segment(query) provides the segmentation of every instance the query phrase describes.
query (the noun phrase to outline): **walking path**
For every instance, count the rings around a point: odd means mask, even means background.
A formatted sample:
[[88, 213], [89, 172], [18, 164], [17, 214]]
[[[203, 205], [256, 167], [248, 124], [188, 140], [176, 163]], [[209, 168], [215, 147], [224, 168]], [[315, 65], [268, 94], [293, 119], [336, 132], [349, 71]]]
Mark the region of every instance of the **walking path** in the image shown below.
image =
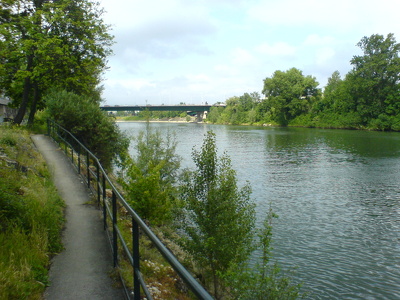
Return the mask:
[[88, 204], [90, 199], [88, 190], [66, 156], [49, 137], [42, 135], [34, 135], [32, 138], [36, 146], [45, 159], [53, 176], [55, 184], [66, 205], [65, 215], [66, 219], [65, 229], [63, 233], [63, 243], [65, 250], [53, 258], [50, 270], [50, 285], [45, 292], [45, 299], [51, 300], [66, 299], [125, 299], [122, 290], [113, 287], [113, 282], [109, 275], [112, 270], [112, 262], [110, 250], [99, 210]]

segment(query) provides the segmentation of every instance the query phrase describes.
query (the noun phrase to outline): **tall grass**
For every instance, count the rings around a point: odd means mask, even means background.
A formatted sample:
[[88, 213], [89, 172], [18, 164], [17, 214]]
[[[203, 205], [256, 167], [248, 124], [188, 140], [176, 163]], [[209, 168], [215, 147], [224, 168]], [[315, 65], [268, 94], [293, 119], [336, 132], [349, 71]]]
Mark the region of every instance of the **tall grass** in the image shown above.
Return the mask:
[[0, 288], [0, 299], [41, 299], [43, 291], [48, 283], [48, 268], [51, 255], [62, 250], [61, 239], [61, 232], [63, 224], [63, 203], [52, 183], [50, 174], [43, 159], [34, 147], [30, 138], [29, 132], [23, 129], [1, 126], [0, 131]]

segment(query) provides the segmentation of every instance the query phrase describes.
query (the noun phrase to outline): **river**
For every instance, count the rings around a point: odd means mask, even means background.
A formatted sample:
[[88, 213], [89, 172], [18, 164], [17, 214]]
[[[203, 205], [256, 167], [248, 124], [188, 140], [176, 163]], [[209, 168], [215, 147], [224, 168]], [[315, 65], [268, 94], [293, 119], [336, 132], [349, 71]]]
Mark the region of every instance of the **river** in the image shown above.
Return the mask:
[[[273, 223], [274, 256], [284, 269], [295, 268], [295, 280], [303, 283], [303, 291], [310, 292], [308, 299], [400, 299], [400, 133], [290, 128], [276, 128], [178, 123], [151, 123], [151, 127], [165, 133], [174, 133], [178, 142], [177, 152], [182, 158], [182, 167], [194, 167], [191, 157], [192, 148], [200, 149], [204, 135], [209, 130], [216, 132], [218, 152], [226, 151], [232, 160], [232, 166], [237, 172], [239, 184], [249, 181], [253, 189], [252, 197], [256, 203], [259, 223], [271, 204], [273, 209], [279, 216]], [[135, 137], [139, 131], [145, 129], [145, 123], [119, 123], [120, 128]]]

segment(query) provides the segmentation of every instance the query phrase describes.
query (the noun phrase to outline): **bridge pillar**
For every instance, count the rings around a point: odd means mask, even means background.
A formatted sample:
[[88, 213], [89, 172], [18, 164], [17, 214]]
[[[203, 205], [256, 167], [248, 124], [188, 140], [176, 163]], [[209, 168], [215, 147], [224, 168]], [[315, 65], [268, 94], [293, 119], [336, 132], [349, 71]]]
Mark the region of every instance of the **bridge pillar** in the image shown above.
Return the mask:
[[196, 122], [202, 122], [204, 118], [205, 120], [207, 112], [208, 111], [203, 111], [205, 112], [197, 112], [196, 117]]

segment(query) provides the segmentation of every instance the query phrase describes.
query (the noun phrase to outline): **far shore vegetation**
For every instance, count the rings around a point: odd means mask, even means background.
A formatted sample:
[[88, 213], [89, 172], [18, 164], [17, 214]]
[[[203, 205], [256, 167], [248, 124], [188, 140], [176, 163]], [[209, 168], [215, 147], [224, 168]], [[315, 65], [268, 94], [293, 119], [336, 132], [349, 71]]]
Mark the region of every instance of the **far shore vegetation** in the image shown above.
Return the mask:
[[294, 68], [284, 71], [277, 70], [272, 76], [265, 79], [262, 92], [263, 97], [257, 93], [246, 93], [241, 96], [226, 100], [226, 107], [212, 107], [206, 122], [222, 124], [242, 124], [272, 126], [292, 126], [330, 128], [356, 129], [390, 131], [400, 131], [400, 44], [396, 42], [394, 35], [390, 33], [386, 36], [376, 34], [369, 37], [362, 38], [358, 45], [364, 54], [354, 56], [350, 62], [353, 67], [349, 73], [342, 77], [338, 71], [333, 72], [327, 84], [323, 90], [319, 88], [315, 77], [303, 74], [301, 70]]

